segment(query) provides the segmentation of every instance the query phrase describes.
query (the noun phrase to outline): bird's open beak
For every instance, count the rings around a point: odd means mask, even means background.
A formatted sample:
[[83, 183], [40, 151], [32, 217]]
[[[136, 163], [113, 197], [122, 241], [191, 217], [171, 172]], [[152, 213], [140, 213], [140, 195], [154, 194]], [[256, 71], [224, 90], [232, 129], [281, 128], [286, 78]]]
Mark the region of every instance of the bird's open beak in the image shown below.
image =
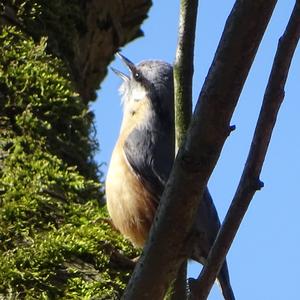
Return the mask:
[[[116, 53], [116, 54], [121, 60], [129, 69], [131, 73], [134, 73], [136, 69], [135, 65], [129, 59], [124, 56], [119, 52]], [[125, 81], [129, 80], [129, 76], [119, 71], [114, 68], [111, 67], [112, 71], [123, 80]]]
[[118, 76], [122, 79], [122, 80], [127, 81], [129, 80], [129, 76], [116, 69], [112, 67], [111, 66], [111, 70]]
[[121, 60], [129, 69], [132, 73], [134, 72], [136, 68], [134, 64], [135, 63], [132, 63], [129, 59], [124, 56], [119, 52], [116, 53], [116, 54]]

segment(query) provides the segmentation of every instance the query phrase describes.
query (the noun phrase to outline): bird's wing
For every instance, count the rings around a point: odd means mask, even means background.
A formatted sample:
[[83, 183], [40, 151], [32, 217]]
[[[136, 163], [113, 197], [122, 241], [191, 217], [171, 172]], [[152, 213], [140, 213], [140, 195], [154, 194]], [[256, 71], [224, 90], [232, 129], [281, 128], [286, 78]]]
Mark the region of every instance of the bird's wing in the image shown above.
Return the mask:
[[124, 144], [124, 149], [125, 155], [130, 166], [146, 187], [147, 189], [158, 201], [162, 193], [172, 167], [174, 156], [172, 137], [162, 134], [163, 130], [154, 132], [153, 130], [137, 128], [130, 133]]

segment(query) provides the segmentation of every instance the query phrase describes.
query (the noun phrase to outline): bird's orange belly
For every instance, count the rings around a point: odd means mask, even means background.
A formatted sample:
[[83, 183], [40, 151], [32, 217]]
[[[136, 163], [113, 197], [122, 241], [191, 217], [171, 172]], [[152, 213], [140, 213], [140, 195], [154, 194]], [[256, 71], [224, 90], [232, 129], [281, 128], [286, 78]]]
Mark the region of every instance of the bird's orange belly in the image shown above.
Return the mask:
[[106, 195], [108, 211], [117, 229], [124, 235], [129, 238], [134, 245], [141, 248], [144, 244], [148, 234], [155, 212], [155, 203], [154, 203], [150, 193], [146, 190], [138, 176], [134, 172], [128, 163], [122, 148], [117, 144], [113, 152], [107, 176], [106, 185]]

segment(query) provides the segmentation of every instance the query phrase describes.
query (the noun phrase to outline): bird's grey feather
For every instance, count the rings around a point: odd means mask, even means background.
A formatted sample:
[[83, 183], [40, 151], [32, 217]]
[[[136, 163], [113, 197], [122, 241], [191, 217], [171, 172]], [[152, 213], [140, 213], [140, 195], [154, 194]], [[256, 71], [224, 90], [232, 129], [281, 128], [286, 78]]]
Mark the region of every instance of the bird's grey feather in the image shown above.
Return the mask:
[[149, 130], [148, 126], [134, 129], [129, 135], [124, 144], [124, 151], [127, 159], [130, 165], [158, 202], [162, 193], [172, 167], [174, 158], [174, 140], [173, 131], [169, 132], [162, 128], [165, 124], [156, 124], [156, 130]]

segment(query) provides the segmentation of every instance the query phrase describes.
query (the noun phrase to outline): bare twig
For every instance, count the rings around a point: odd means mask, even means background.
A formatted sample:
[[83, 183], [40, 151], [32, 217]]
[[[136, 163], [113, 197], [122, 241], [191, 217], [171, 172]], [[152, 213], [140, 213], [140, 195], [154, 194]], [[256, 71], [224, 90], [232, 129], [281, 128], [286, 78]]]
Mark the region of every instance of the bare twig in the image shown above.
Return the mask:
[[135, 267], [136, 263], [136, 261], [132, 259], [130, 259], [125, 255], [121, 253], [115, 249], [112, 249], [110, 259], [110, 263], [115, 264], [119, 267], [122, 268], [127, 269], [131, 269], [131, 270]]
[[61, 192], [48, 189], [50, 188], [46, 188], [42, 190], [42, 192], [47, 194], [52, 197], [56, 198], [65, 202], [66, 204], [68, 200], [67, 197]]
[[[175, 111], [175, 123], [176, 145], [176, 153], [185, 136], [191, 120], [192, 110], [192, 84], [194, 65], [193, 67], [194, 46], [197, 16], [198, 0], [180, 0], [180, 9], [178, 39], [175, 62], [174, 65], [174, 89]], [[170, 288], [172, 296], [170, 298], [171, 300], [180, 299], [182, 300], [187, 298], [187, 282], [186, 278], [187, 268], [187, 262], [185, 261], [180, 268], [175, 280]]]
[[284, 88], [292, 58], [298, 42], [300, 33], [300, 1], [297, 1], [283, 36], [280, 38], [272, 69], [266, 89], [262, 106], [246, 164], [236, 192], [229, 210], [226, 216], [220, 231], [212, 248], [208, 257], [207, 264], [203, 269], [198, 279], [198, 285], [194, 286], [193, 293], [194, 299], [202, 300], [206, 299], [218, 273], [245, 214], [252, 198], [256, 191], [260, 189], [263, 185], [259, 178], [262, 167], [266, 154], [279, 109], [284, 97]]
[[198, 0], [188, 1], [190, 0], [181, 0], [179, 25], [178, 40], [175, 63], [174, 64], [174, 85], [175, 97], [176, 143], [176, 148], [178, 149], [183, 140], [191, 120], [192, 110], [192, 82], [194, 67], [193, 68], [194, 46], [197, 15]]
[[188, 295], [187, 294], [187, 260], [185, 260], [180, 267], [175, 280], [172, 284], [171, 288], [168, 291], [168, 297], [164, 297], [168, 300], [183, 300], [187, 299]]
[[200, 198], [207, 184], [208, 179], [217, 161], [230, 129], [230, 120], [261, 40], [276, 3], [276, 0], [237, 0], [231, 13], [226, 23], [224, 31], [213, 62], [201, 92], [187, 136], [183, 144], [180, 148], [172, 171], [153, 224], [151, 228], [149, 238], [145, 246], [144, 251], [135, 269], [122, 299], [153, 299], [158, 300], [162, 299], [170, 282], [176, 275], [179, 268], [188, 255], [189, 238]]

